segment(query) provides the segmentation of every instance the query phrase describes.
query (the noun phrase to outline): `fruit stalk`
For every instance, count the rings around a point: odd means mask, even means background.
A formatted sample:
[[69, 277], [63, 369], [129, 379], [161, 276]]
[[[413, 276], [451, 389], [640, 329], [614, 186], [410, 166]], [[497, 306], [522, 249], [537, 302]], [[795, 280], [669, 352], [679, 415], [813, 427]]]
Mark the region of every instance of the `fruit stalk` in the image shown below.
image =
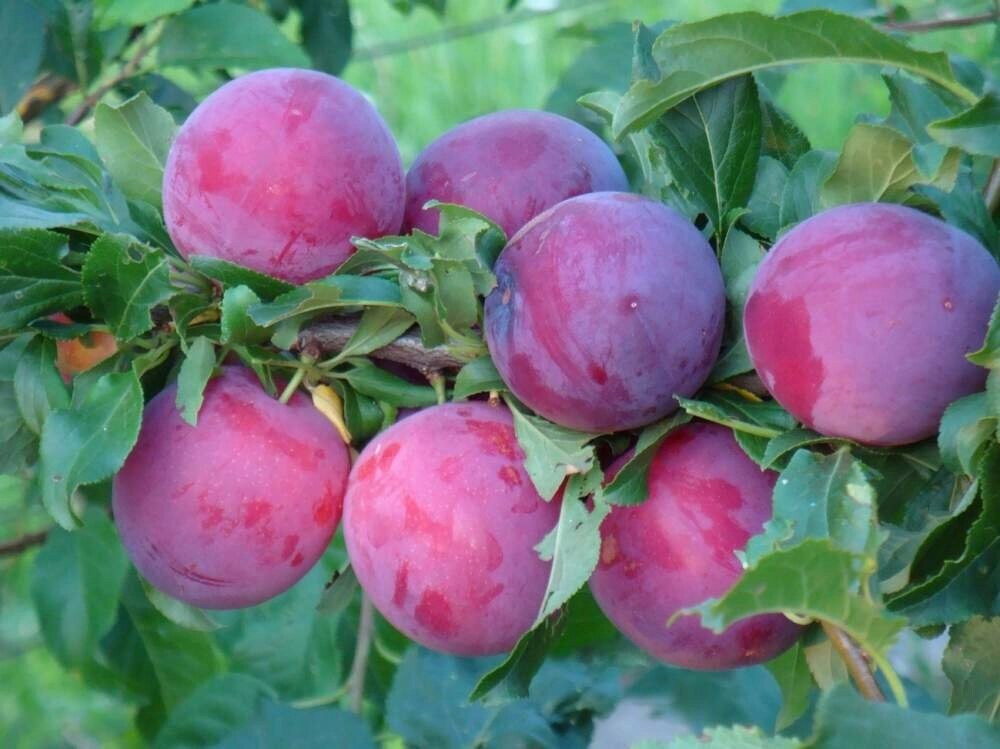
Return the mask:
[[355, 652], [350, 674], [348, 678], [350, 707], [353, 712], [360, 714], [363, 704], [365, 676], [369, 654], [372, 643], [374, 623], [374, 612], [372, 603], [367, 596], [362, 595], [361, 604], [361, 610]]
[[879, 702], [884, 702], [885, 698], [875, 679], [872, 671], [862, 651], [844, 631], [827, 621], [822, 621], [821, 626], [845, 665], [853, 681], [861, 694], [868, 700]]

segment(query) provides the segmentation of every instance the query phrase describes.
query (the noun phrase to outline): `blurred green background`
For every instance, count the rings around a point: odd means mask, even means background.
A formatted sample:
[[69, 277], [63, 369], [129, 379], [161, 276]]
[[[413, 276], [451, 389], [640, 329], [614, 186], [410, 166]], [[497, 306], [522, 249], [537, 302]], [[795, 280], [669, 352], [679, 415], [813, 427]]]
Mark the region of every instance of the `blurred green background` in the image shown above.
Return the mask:
[[[844, 1], [829, 3], [759, 0], [521, 0], [514, 11], [507, 11], [508, 0], [451, 0], [443, 17], [422, 4], [403, 14], [390, 0], [357, 0], [351, 4], [355, 54], [342, 76], [369, 94], [392, 128], [407, 165], [427, 143], [449, 128], [472, 117], [504, 108], [551, 108], [569, 114], [578, 94], [624, 82], [628, 76], [630, 23], [637, 19], [651, 25], [667, 19], [685, 22], [743, 9], [770, 12], [791, 8], [868, 6], [872, 3]], [[0, 747], [98, 747], [143, 745], [132, 725], [132, 709], [112, 696], [87, 688], [78, 674], [65, 671], [43, 648], [28, 588], [31, 554], [0, 560]], [[888, 114], [889, 101], [877, 69], [840, 65], [814, 65], [785, 74], [778, 91], [778, 101], [794, 117], [816, 147], [837, 149], [859, 113]], [[989, 24], [913, 35], [912, 44], [923, 49], [942, 50], [979, 61], [996, 72], [1000, 64], [994, 27]], [[905, 5], [916, 18], [967, 15], [990, 10], [991, 2], [929, 2], [918, 0]], [[216, 86], [219, 79], [170, 69], [161, 71], [200, 97]], [[0, 528], [20, 532], [34, 525], [31, 519], [13, 516], [0, 504]], [[295, 34], [296, 17], [288, 17], [288, 32]]]

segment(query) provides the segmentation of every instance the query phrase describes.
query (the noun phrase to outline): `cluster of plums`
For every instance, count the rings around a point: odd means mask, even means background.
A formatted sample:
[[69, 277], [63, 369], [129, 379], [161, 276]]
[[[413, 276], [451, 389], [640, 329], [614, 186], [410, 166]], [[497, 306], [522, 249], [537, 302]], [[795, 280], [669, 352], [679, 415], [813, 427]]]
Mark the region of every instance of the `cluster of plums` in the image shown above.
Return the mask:
[[[218, 89], [185, 122], [168, 157], [163, 194], [167, 229], [183, 255], [213, 255], [298, 283], [335, 271], [352, 251], [351, 237], [435, 229], [437, 217], [421, 207], [431, 199], [464, 204], [492, 218], [512, 237], [496, 264], [497, 287], [486, 300], [484, 334], [503, 380], [522, 402], [557, 424], [598, 433], [634, 429], [662, 418], [703, 385], [719, 352], [725, 316], [724, 285], [712, 247], [686, 218], [660, 203], [631, 194], [614, 154], [592, 133], [569, 120], [537, 111], [500, 112], [461, 125], [428, 146], [404, 178], [395, 144], [385, 124], [360, 94], [334, 77], [301, 70], [272, 70], [244, 76]], [[288, 588], [318, 560], [343, 516], [347, 548], [361, 586], [383, 615], [410, 638], [438, 650], [473, 656], [509, 650], [537, 616], [551, 567], [533, 549], [558, 520], [560, 497], [545, 502], [531, 484], [508, 409], [479, 401], [439, 405], [405, 417], [371, 441], [351, 467], [348, 451], [334, 429], [301, 393], [283, 406], [264, 392], [251, 372], [228, 366], [208, 384], [197, 428], [180, 419], [171, 385], [148, 403], [138, 443], [114, 483], [114, 514], [124, 543], [139, 570], [159, 589], [206, 609], [254, 605]], [[872, 445], [898, 445], [931, 436], [947, 403], [983, 386], [984, 374], [963, 357], [981, 341], [1000, 282], [998, 265], [974, 239], [928, 215], [897, 205], [859, 204], [827, 210], [789, 231], [767, 255], [753, 283], [745, 313], [745, 333], [752, 360], [771, 394], [807, 427]], [[665, 625], [675, 611], [726, 591], [742, 574], [737, 551], [769, 518], [775, 473], [758, 469], [724, 427], [696, 422], [670, 433], [651, 462], [648, 500], [640, 506], [614, 508], [603, 524], [600, 562], [591, 580], [592, 593], [612, 621], [639, 646], [666, 662], [701, 669], [728, 668], [768, 660], [794, 642], [799, 629], [782, 615], [754, 616], [715, 636], [689, 616]]]

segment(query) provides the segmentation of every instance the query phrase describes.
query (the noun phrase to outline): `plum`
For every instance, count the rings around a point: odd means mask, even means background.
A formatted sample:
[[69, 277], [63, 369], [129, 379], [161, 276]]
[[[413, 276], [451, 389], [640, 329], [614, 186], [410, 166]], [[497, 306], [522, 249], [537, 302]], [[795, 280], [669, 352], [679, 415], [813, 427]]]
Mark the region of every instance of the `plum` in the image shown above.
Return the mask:
[[618, 629], [644, 651], [669, 664], [697, 670], [720, 670], [766, 662], [794, 644], [801, 629], [781, 614], [764, 614], [738, 621], [718, 635], [703, 627], [694, 615], [682, 616], [667, 626], [667, 621], [678, 611], [724, 593], [740, 578], [743, 568], [735, 555], [771, 516], [771, 495], [777, 474], [759, 469], [738, 446], [730, 430], [712, 423], [691, 423], [671, 433], [655, 453], [648, 474], [649, 495], [643, 505], [614, 507], [601, 525], [602, 543], [599, 564], [589, 583], [596, 601]]
[[[117, 344], [113, 335], [103, 331], [93, 331], [84, 336], [67, 340], [56, 340], [56, 366], [63, 380], [69, 383], [75, 375], [88, 370], [117, 353]], [[63, 312], [50, 316], [51, 320], [65, 324], [74, 322]]]
[[494, 654], [509, 650], [530, 627], [540, 609], [551, 566], [540, 559], [533, 547], [557, 524], [559, 501], [545, 502], [535, 490], [523, 466], [524, 455], [517, 443], [509, 410], [477, 401], [434, 406], [409, 416], [376, 437], [362, 452], [352, 471], [345, 503], [344, 532], [349, 556], [362, 588], [385, 618], [412, 639], [432, 649], [466, 656]]
[[283, 592], [301, 578], [321, 556], [339, 523], [350, 468], [348, 450], [333, 427], [300, 392], [284, 406], [266, 394], [251, 371], [241, 367], [228, 367], [208, 383], [196, 428], [183, 421], [175, 405], [176, 385], [168, 386], [147, 404], [138, 443], [115, 478], [113, 488], [114, 518], [126, 550], [137, 568], [153, 585], [174, 597], [199, 607], [217, 609], [251, 606]]
[[965, 354], [981, 346], [1000, 285], [1000, 268], [983, 246], [967, 234], [917, 210], [898, 205], [862, 203], [828, 209], [793, 228], [766, 255], [751, 286], [744, 317], [746, 339], [753, 364], [770, 393], [803, 424], [821, 433], [878, 446], [904, 445], [932, 436], [948, 403], [983, 388], [987, 372], [966, 361]]
[[539, 213], [569, 197], [597, 191], [628, 190], [628, 181], [615, 155], [603, 141], [586, 128], [559, 115], [534, 110], [510, 110], [489, 114], [461, 124], [436, 139], [415, 160], [406, 177], [407, 200], [404, 227], [408, 231], [416, 228], [433, 234], [438, 230], [438, 211], [424, 211], [423, 206], [431, 199], [464, 205], [485, 215], [501, 226], [509, 237]]
[[163, 183], [164, 218], [171, 237], [183, 256], [207, 255], [234, 262], [297, 284], [329, 274], [353, 252], [352, 236], [376, 237], [399, 231], [404, 207], [404, 178], [398, 148], [385, 123], [360, 92], [333, 76], [301, 69], [273, 69], [248, 74], [227, 83], [204, 100], [182, 126], [169, 152]]
[[676, 409], [675, 395], [691, 396], [705, 380], [718, 354], [723, 330], [725, 303], [722, 275], [710, 245], [687, 219], [666, 205], [638, 196], [620, 193], [595, 193], [568, 199], [535, 218], [513, 237], [494, 266], [498, 284], [485, 302], [485, 331], [489, 349], [501, 375], [515, 395], [539, 414], [566, 427], [595, 432], [623, 430], [650, 423]]

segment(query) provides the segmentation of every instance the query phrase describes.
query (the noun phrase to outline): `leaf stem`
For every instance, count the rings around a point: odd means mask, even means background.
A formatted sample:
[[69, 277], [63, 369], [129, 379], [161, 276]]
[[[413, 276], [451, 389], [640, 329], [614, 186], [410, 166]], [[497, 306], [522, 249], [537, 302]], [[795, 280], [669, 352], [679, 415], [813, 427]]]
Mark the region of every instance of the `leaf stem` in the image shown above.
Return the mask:
[[1000, 159], [995, 159], [984, 189], [984, 200], [987, 207], [988, 213], [992, 216], [1000, 212]]
[[361, 602], [361, 610], [355, 651], [350, 674], [347, 680], [350, 709], [356, 713], [360, 713], [363, 706], [364, 687], [367, 664], [373, 639], [374, 621], [374, 611], [372, 603], [367, 596], [362, 595]]
[[1000, 12], [994, 11], [992, 12], [969, 16], [964, 16], [948, 18], [937, 18], [918, 21], [898, 22], [888, 22], [882, 25], [888, 29], [913, 33], [925, 32], [953, 28], [960, 28], [967, 27], [1000, 21]]
[[300, 384], [301, 384], [305, 374], [305, 367], [299, 367], [293, 374], [291, 378], [279, 398], [279, 402], [282, 404], [287, 404]]
[[156, 27], [143, 42], [137, 46], [132, 56], [123, 64], [118, 73], [105, 83], [86, 96], [83, 101], [66, 119], [66, 124], [74, 126], [82, 122], [103, 96], [120, 83], [136, 74], [141, 63], [158, 41], [165, 24], [160, 23]]
[[862, 650], [857, 645], [845, 632], [829, 621], [823, 620], [821, 625], [847, 669], [859, 692], [867, 699], [878, 702], [884, 702], [885, 698], [875, 679]]
[[44, 543], [50, 530], [44, 530], [32, 533], [27, 533], [17, 538], [8, 541], [0, 542], [0, 557], [17, 555], [25, 551], [34, 546]]

